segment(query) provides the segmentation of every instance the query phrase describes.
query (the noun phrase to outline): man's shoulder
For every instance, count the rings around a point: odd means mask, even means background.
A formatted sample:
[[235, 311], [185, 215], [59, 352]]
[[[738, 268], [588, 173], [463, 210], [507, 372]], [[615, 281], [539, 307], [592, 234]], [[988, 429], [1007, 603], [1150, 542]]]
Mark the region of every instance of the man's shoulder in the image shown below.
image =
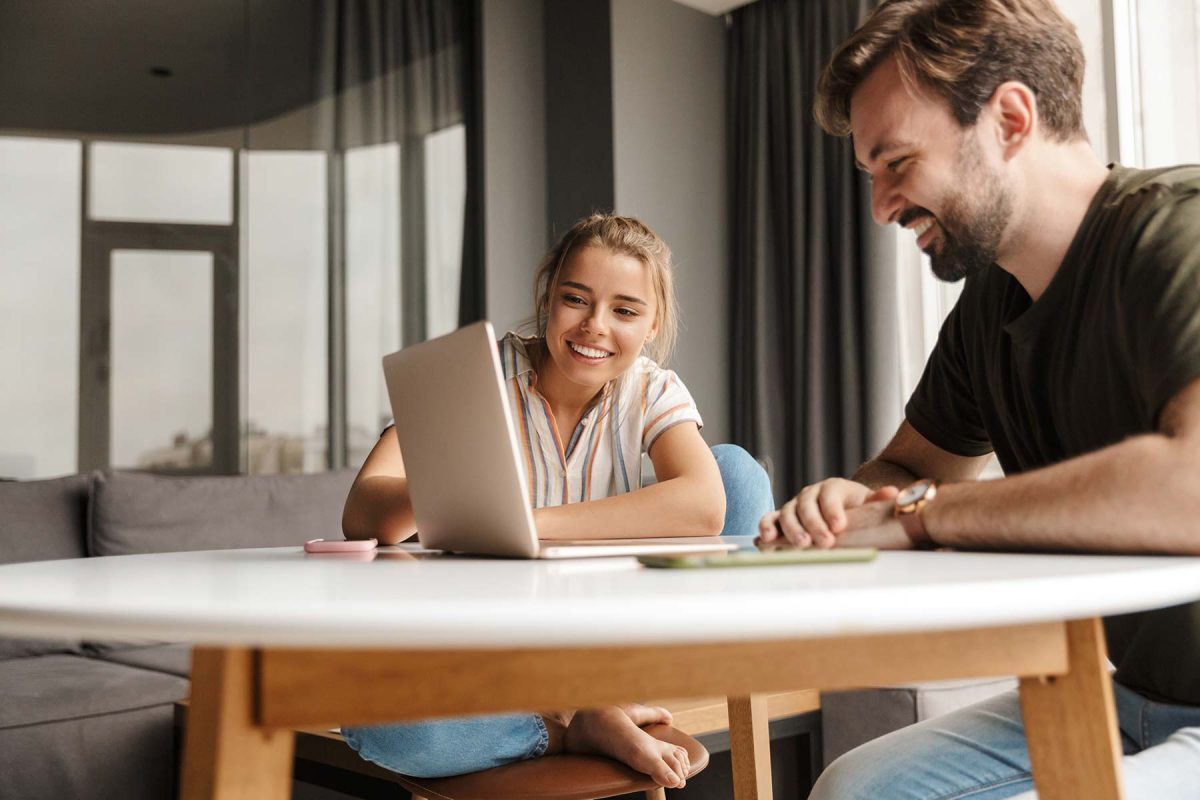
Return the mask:
[[1191, 199], [1200, 194], [1200, 165], [1180, 165], [1151, 169], [1137, 169], [1114, 167], [1112, 189], [1104, 203], [1108, 210], [1122, 210], [1144, 208], [1148, 211]]
[[1137, 169], [1114, 166], [1115, 196], [1123, 197], [1154, 189], [1189, 192], [1200, 191], [1200, 164], [1185, 164], [1148, 169]]
[[1184, 261], [1193, 259], [1196, 248], [1200, 247], [1200, 165], [1185, 165], [1148, 170], [1126, 170], [1119, 177], [1107, 204], [1111, 209], [1109, 236], [1113, 237], [1114, 250], [1121, 255], [1122, 268], [1125, 274], [1141, 265], [1154, 269], [1173, 270]]

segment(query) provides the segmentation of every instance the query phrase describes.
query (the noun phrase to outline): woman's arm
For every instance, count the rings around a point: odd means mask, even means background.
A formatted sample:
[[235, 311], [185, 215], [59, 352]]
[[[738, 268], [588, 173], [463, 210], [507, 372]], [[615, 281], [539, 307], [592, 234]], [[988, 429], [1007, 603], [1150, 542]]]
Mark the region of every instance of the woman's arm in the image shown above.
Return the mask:
[[709, 536], [719, 534], [724, 523], [725, 495], [720, 473], [711, 451], [702, 438], [695, 423], [689, 421], [672, 426], [655, 440], [649, 452], [659, 482], [653, 485], [603, 499], [534, 510], [534, 516], [539, 537], [543, 539], [593, 539], [683, 536]]
[[347, 539], [365, 539], [374, 537], [382, 544], [394, 544], [410, 537], [415, 533], [415, 522], [408, 490], [408, 483], [395, 428], [391, 427], [384, 432], [366, 459], [349, 492], [343, 512], [342, 523], [343, 532]]

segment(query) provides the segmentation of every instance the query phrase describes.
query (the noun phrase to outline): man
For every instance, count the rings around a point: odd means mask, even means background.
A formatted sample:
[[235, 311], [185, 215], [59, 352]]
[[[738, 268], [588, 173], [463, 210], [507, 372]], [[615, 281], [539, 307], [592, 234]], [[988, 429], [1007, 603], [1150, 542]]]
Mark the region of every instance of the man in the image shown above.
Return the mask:
[[[967, 279], [893, 440], [850, 480], [834, 478], [810, 485], [760, 524], [761, 537], [806, 547], [862, 544], [1128, 553], [1200, 554], [1200, 166], [1141, 172], [1098, 162], [1081, 125], [1082, 48], [1073, 27], [1048, 0], [886, 0], [834, 55], [821, 78], [815, 112], [826, 131], [852, 136], [858, 165], [871, 176], [874, 219], [912, 229], [940, 279]], [[1130, 798], [1200, 798], [1200, 603], [1106, 620]], [[847, 754], [822, 775], [812, 798], [1008, 798], [1033, 789], [1015, 691], [967, 709], [890, 734]], [[995, 481], [974, 480], [993, 451], [1009, 477]]]

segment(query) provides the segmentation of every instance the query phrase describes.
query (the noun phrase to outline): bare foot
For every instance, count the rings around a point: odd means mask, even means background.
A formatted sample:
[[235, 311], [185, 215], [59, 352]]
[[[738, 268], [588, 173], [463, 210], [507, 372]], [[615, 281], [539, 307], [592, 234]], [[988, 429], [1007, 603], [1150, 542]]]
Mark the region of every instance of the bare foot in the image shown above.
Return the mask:
[[671, 716], [664, 708], [630, 705], [578, 711], [571, 720], [564, 737], [565, 752], [605, 755], [620, 761], [632, 768], [649, 776], [660, 785], [669, 788], [684, 787], [690, 767], [687, 751], [681, 747], [660, 741], [642, 730], [640, 726], [645, 725], [670, 722]]

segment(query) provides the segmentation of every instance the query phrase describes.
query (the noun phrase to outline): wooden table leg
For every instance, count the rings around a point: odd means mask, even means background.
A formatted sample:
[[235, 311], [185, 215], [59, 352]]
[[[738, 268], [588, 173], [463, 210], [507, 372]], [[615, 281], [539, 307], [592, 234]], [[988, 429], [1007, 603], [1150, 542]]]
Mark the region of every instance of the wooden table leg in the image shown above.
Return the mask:
[[1123, 793], [1120, 773], [1122, 756], [1111, 683], [1107, 670], [1104, 634], [1100, 619], [1067, 622], [1069, 673], [1059, 676], [1024, 678], [1020, 681], [1020, 700], [1035, 783], [1040, 800], [1121, 800]]
[[728, 698], [728, 712], [734, 792], [735, 800], [770, 800], [773, 796], [770, 751], [769, 722], [766, 693]]
[[181, 800], [286, 800], [290, 797], [294, 734], [289, 730], [264, 731], [255, 722], [256, 693], [255, 652], [244, 648], [198, 648], [194, 648], [191, 678], [192, 694], [185, 738]]

